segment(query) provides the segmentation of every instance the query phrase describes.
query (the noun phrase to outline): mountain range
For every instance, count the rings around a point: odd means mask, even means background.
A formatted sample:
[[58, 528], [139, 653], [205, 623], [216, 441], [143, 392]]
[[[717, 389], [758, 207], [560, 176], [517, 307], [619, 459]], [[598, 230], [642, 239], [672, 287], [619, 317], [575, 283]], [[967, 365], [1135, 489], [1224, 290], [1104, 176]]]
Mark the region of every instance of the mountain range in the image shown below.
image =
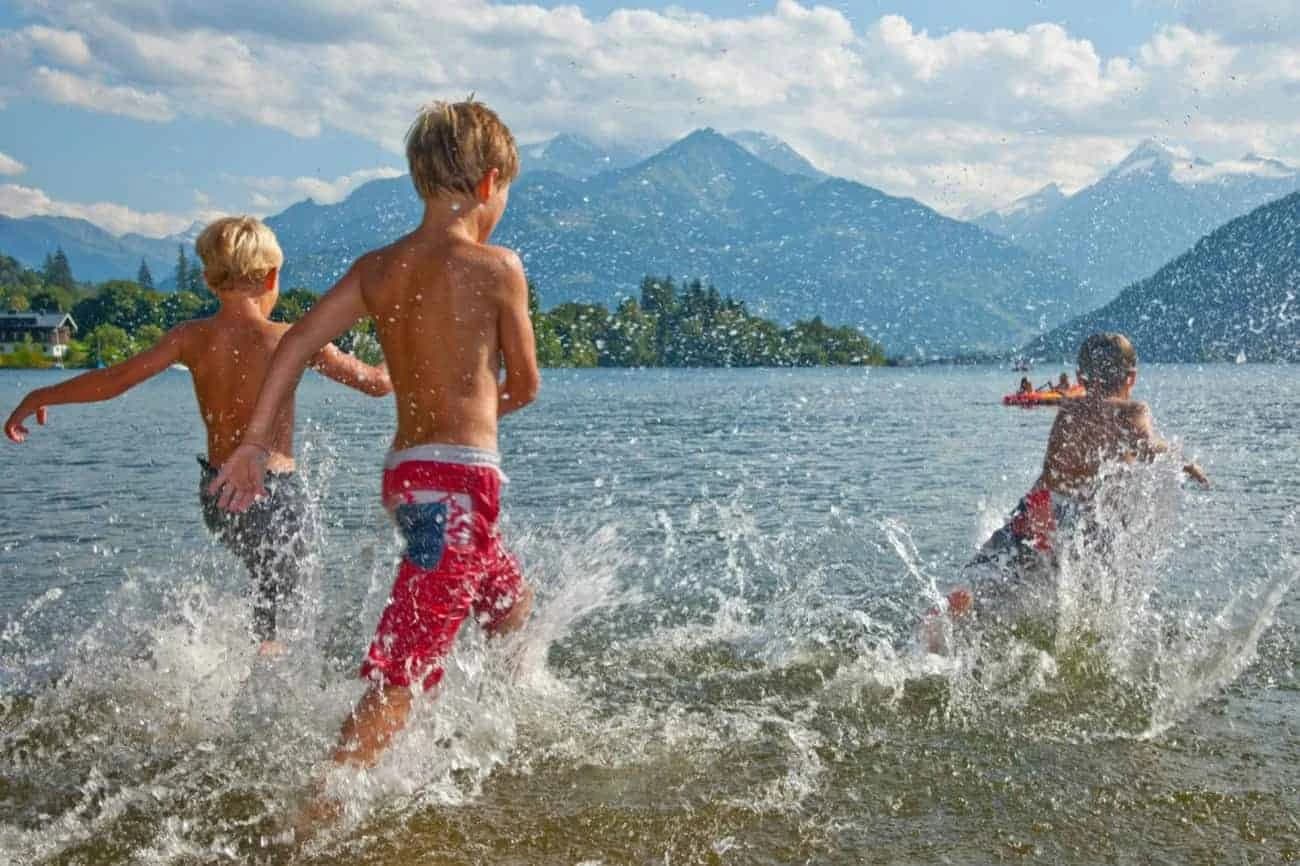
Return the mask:
[[[510, 208], [495, 238], [519, 250], [547, 305], [573, 300], [613, 303], [632, 294], [647, 272], [704, 278], [749, 303], [756, 313], [786, 320], [815, 316], [861, 326], [894, 354], [916, 356], [1007, 349], [1115, 296], [1119, 288], [1153, 272], [1232, 216], [1300, 186], [1300, 173], [1281, 162], [1253, 156], [1220, 164], [1181, 156], [1154, 142], [1145, 142], [1098, 182], [1069, 196], [1054, 184], [967, 224], [948, 218], [915, 201], [826, 175], [786, 143], [765, 133], [698, 131], [654, 153], [600, 144], [569, 134], [520, 148], [523, 174], [513, 187]], [[336, 205], [299, 202], [269, 220], [287, 254], [284, 285], [328, 288], [356, 256], [411, 229], [421, 209], [406, 177], [368, 182]], [[133, 278], [143, 257], [161, 287], [169, 287], [178, 243], [190, 244], [193, 231], [162, 239], [112, 235], [85, 221], [58, 217], [0, 218], [0, 250], [33, 267], [61, 245], [79, 279]]]
[[88, 221], [74, 218], [50, 216], [15, 218], [0, 215], [0, 251], [29, 267], [40, 267], [47, 255], [62, 247], [68, 256], [75, 276], [80, 280], [97, 282], [112, 279], [135, 279], [142, 259], [147, 263], [156, 281], [160, 282], [176, 268], [178, 243], [191, 248], [196, 234], [193, 227], [185, 232], [164, 238], [151, 238], [136, 234], [114, 235]]
[[1121, 331], [1130, 336], [1144, 361], [1192, 362], [1243, 359], [1258, 361], [1300, 361], [1300, 214], [1300, 193], [1294, 193], [1226, 224], [1199, 240], [1190, 250], [1158, 270], [1153, 276], [1129, 287], [1103, 307], [1079, 317], [1031, 342], [1023, 351], [1028, 357], [1073, 359], [1082, 338], [1096, 331]]
[[[832, 321], [860, 326], [896, 353], [929, 354], [1007, 348], [1083, 309], [1077, 283], [1064, 268], [977, 227], [943, 216], [913, 200], [893, 197], [864, 185], [824, 176], [804, 160], [799, 174], [782, 170], [735, 141], [712, 130], [699, 130], [647, 159], [582, 179], [551, 171], [527, 171], [511, 188], [511, 204], [494, 238], [519, 251], [546, 304], [577, 300], [611, 303], [634, 293], [644, 275], [653, 273], [704, 278], [745, 301], [759, 314], [786, 320], [820, 315]], [[420, 217], [421, 205], [405, 177], [367, 183], [338, 205], [298, 204], [269, 220], [286, 252], [285, 283], [320, 289], [331, 284], [357, 255], [410, 229]]]
[[1213, 229], [1265, 203], [1300, 189], [1300, 170], [1279, 161], [1250, 154], [1238, 160], [1215, 163], [1177, 153], [1155, 141], [1145, 141], [1096, 183], [1067, 196], [1054, 184], [1005, 207], [976, 217], [975, 223], [1003, 235], [1027, 249], [1058, 261], [1075, 272], [1099, 303], [1113, 298], [1124, 286], [1150, 275]]

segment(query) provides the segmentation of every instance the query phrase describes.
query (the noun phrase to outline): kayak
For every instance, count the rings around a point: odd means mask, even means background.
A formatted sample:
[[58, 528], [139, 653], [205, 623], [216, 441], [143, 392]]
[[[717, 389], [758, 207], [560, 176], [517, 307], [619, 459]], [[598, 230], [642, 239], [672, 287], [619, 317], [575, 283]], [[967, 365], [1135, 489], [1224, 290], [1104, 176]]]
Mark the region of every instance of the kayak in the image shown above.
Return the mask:
[[1075, 386], [1064, 392], [1054, 390], [1036, 391], [1025, 393], [1019, 392], [1006, 395], [1002, 398], [1003, 405], [1016, 406], [1025, 406], [1056, 405], [1064, 399], [1076, 399], [1086, 395], [1086, 389]]

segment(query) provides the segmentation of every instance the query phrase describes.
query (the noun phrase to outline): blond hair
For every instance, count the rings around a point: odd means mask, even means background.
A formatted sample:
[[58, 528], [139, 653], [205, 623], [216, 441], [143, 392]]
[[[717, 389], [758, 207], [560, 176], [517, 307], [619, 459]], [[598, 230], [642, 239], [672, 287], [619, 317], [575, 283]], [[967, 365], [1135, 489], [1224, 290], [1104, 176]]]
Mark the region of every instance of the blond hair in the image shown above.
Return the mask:
[[238, 216], [219, 219], [208, 225], [196, 240], [197, 252], [203, 263], [205, 280], [214, 290], [226, 288], [238, 283], [261, 283], [272, 270], [280, 268], [283, 262], [283, 254], [273, 231], [260, 220], [251, 216]]
[[1138, 359], [1135, 348], [1125, 335], [1118, 333], [1101, 332], [1093, 334], [1086, 338], [1080, 348], [1077, 362], [1078, 374], [1090, 391], [1097, 391], [1104, 394], [1119, 390], [1130, 373], [1136, 372]]
[[509, 129], [491, 109], [472, 99], [458, 103], [434, 102], [422, 108], [406, 135], [406, 151], [412, 182], [423, 200], [446, 194], [471, 194], [479, 182], [494, 168], [499, 172], [498, 183], [508, 184], [518, 176], [519, 158], [515, 140]]

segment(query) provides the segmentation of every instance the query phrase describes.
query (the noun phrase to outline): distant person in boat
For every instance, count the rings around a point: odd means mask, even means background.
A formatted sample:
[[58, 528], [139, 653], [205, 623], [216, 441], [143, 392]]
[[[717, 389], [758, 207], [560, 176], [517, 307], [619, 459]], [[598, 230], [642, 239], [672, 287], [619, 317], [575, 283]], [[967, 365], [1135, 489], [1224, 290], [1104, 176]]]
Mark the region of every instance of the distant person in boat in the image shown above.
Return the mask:
[[[1165, 441], [1157, 434], [1148, 404], [1131, 398], [1137, 375], [1137, 354], [1130, 341], [1120, 333], [1095, 333], [1084, 341], [1078, 354], [1078, 382], [1088, 390], [1085, 397], [1063, 402], [1050, 432], [1041, 474], [1003, 527], [995, 532], [964, 571], [967, 584], [949, 593], [943, 608], [930, 611], [924, 635], [932, 651], [940, 647], [942, 631], [939, 615], [946, 612], [956, 618], [979, 610], [995, 598], [1014, 591], [1027, 580], [1054, 567], [1058, 534], [1072, 530], [1094, 493], [1102, 467], [1115, 462], [1149, 461], [1169, 449]], [[1187, 463], [1183, 472], [1204, 486], [1210, 482], [1196, 463]]]
[[1069, 376], [1067, 372], [1062, 372], [1057, 383], [1055, 390], [1056, 390], [1063, 394], [1069, 391], [1071, 387]]
[[1019, 387], [1019, 394], [1026, 395], [1034, 393], [1034, 389], [1030, 380], [1026, 377], [1022, 377]]
[[[43, 426], [50, 405], [107, 401], [176, 364], [183, 364], [192, 375], [200, 416], [207, 430], [207, 455], [201, 459], [200, 501], [206, 526], [246, 565], [252, 579], [253, 629], [263, 654], [275, 654], [282, 648], [277, 639], [277, 614], [296, 588], [306, 550], [304, 538], [307, 497], [299, 477], [294, 473], [292, 404], [287, 401], [267, 431], [264, 486], [269, 495], [246, 512], [235, 516], [221, 509], [206, 488], [216, 476], [215, 466], [226, 460], [238, 444], [249, 421], [260, 384], [276, 348], [290, 326], [268, 319], [278, 299], [278, 282], [283, 256], [274, 233], [257, 218], [245, 216], [217, 220], [204, 229], [196, 243], [206, 282], [221, 304], [214, 316], [176, 325], [153, 347], [111, 367], [95, 370], [29, 393], [8, 418], [4, 431], [11, 441], [23, 443], [29, 432], [24, 423], [32, 414]], [[313, 354], [310, 362], [320, 373], [365, 393], [378, 396], [392, 392], [387, 370], [366, 364], [328, 344]]]
[[[472, 616], [493, 636], [521, 628], [530, 610], [532, 594], [514, 557], [504, 548], [498, 527], [499, 499], [504, 481], [498, 451], [498, 421], [534, 401], [540, 382], [524, 272], [514, 251], [487, 243], [506, 206], [509, 185], [519, 173], [519, 159], [513, 136], [496, 114], [479, 102], [434, 103], [420, 112], [405, 141], [412, 180], [425, 205], [421, 224], [391, 245], [363, 255], [281, 342], [240, 447], [227, 460], [210, 489], [235, 511], [246, 508], [260, 496], [274, 422], [289, 401], [301, 372], [320, 347], [364, 317], [371, 316], [391, 371], [397, 402], [397, 429], [383, 472], [383, 500], [406, 543], [392, 591], [360, 672], [370, 685], [345, 723], [333, 757], [336, 764], [372, 765], [407, 721], [414, 693], [440, 683], [445, 659], [465, 618]], [[335, 811], [323, 796], [306, 811], [307, 821], [327, 817]]]

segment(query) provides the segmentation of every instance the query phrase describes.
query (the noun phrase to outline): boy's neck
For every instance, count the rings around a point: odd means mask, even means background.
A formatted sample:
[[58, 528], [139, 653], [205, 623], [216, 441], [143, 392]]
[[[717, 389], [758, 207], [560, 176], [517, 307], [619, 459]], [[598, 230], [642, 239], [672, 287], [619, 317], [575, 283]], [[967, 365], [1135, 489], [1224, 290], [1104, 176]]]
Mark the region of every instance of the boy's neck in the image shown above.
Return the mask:
[[218, 294], [220, 305], [217, 315], [224, 318], [267, 320], [269, 312], [264, 311], [258, 297], [241, 292], [229, 291]]
[[416, 233], [429, 238], [466, 240], [475, 243], [485, 243], [493, 227], [485, 206], [472, 196], [443, 196], [424, 200], [424, 214]]

